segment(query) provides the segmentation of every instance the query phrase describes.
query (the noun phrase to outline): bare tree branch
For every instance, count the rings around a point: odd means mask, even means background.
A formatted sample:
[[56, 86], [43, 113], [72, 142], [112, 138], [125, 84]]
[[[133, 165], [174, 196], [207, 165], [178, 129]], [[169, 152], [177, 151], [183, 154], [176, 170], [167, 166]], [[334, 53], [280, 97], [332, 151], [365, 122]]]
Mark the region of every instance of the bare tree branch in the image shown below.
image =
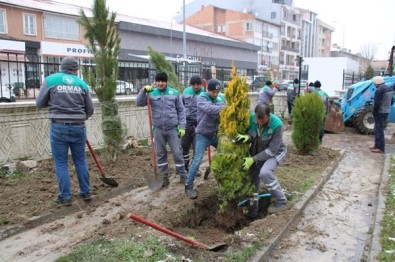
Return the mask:
[[367, 43], [363, 45], [362, 45], [360, 49], [360, 52], [361, 56], [371, 61], [373, 61], [378, 51], [378, 49], [379, 45], [376, 43]]

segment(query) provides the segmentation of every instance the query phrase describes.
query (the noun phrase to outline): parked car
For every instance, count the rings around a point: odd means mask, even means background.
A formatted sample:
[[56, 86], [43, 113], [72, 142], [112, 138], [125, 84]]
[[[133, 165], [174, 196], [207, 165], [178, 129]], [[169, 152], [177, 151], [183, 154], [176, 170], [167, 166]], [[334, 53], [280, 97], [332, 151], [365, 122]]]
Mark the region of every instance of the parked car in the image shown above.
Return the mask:
[[284, 80], [280, 82], [279, 81], [279, 86], [278, 90], [280, 91], [287, 90], [288, 86], [288, 85], [292, 85], [293, 83], [293, 81], [291, 80]]
[[1, 85], [3, 86], [1, 86], [0, 98], [0, 102], [15, 102], [16, 100], [15, 94], [6, 86]]
[[266, 76], [256, 76], [254, 80], [252, 82], [250, 86], [251, 91], [252, 90], [256, 90], [263, 87], [268, 79]]
[[137, 87], [136, 89], [133, 84], [125, 81], [119, 80], [117, 80], [116, 83], [116, 94], [124, 94], [129, 95], [138, 93]]

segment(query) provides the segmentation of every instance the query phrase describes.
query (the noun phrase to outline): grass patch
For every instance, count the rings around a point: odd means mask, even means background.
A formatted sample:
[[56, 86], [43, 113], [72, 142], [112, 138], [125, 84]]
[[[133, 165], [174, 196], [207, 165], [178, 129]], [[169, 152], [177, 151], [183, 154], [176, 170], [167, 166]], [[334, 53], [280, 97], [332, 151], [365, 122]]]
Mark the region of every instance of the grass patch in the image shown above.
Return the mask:
[[159, 240], [153, 237], [149, 237], [141, 242], [133, 238], [124, 240], [114, 240], [100, 239], [80, 245], [68, 255], [60, 258], [55, 261], [60, 262], [75, 262], [94, 261], [98, 262], [103, 261], [107, 262], [130, 261], [141, 261], [154, 262], [166, 259], [167, 255], [166, 248], [159, 241]]
[[225, 257], [224, 261], [229, 262], [233, 262], [246, 261], [258, 251], [261, 247], [262, 246], [258, 243], [255, 243], [254, 245], [242, 248], [242, 249], [236, 252], [227, 253]]
[[395, 158], [391, 156], [388, 185], [387, 184], [386, 205], [383, 219], [381, 223], [382, 228], [381, 235], [382, 252], [379, 254], [378, 259], [380, 261], [395, 261]]
[[328, 166], [318, 166], [302, 167], [298, 169], [286, 167], [281, 167], [281, 165], [278, 169], [278, 179], [281, 185], [286, 192], [286, 195], [289, 202], [293, 204], [299, 201], [299, 200], [305, 193], [309, 189], [315, 184], [317, 179], [322, 173], [326, 168]]
[[17, 179], [24, 176], [23, 175], [21, 172], [17, 171], [11, 171], [7, 168], [1, 168], [0, 171], [0, 177], [4, 178], [13, 179]]
[[0, 227], [7, 225], [9, 222], [7, 218], [3, 216], [0, 216]]

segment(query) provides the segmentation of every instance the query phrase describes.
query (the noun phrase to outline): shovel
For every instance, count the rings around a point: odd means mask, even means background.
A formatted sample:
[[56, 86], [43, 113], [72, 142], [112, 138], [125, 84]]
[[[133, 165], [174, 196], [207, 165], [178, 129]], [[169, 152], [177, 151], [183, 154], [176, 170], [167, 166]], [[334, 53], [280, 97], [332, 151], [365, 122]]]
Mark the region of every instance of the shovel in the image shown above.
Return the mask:
[[[244, 200], [243, 200], [238, 203], [237, 206], [245, 206], [249, 204], [252, 199], [253, 201], [253, 198], [249, 198]], [[256, 197], [258, 197], [258, 199], [266, 197], [271, 197], [271, 194], [270, 193], [266, 193], [264, 194], [260, 194]]]
[[100, 172], [101, 176], [101, 177], [98, 178], [104, 183], [108, 185], [113, 187], [117, 187], [118, 185], [118, 184], [113, 178], [109, 178], [105, 176], [104, 171], [97, 158], [95, 153], [88, 140], [86, 140], [86, 143], [92, 156], [93, 157], [96, 164]]
[[204, 175], [204, 180], [207, 180], [208, 176], [209, 175], [211, 171], [211, 166], [210, 168], [211, 162], [211, 146], [209, 145], [207, 150], [208, 158], [209, 165], [206, 168]]
[[147, 96], [147, 102], [149, 121], [150, 136], [151, 142], [151, 166], [152, 166], [154, 170], [154, 174], [148, 174], [146, 177], [148, 185], [148, 188], [152, 191], [156, 191], [160, 189], [162, 187], [163, 183], [163, 176], [157, 172], [155, 149], [155, 147], [154, 140], [152, 126], [152, 115], [150, 99], [148, 93]]
[[227, 244], [226, 243], [222, 243], [210, 246], [201, 243], [181, 235], [163, 227], [156, 224], [138, 216], [133, 214], [128, 214], [128, 217], [134, 220], [144, 224], [162, 232], [174, 237], [178, 239], [193, 245], [199, 248], [215, 252], [227, 246]]

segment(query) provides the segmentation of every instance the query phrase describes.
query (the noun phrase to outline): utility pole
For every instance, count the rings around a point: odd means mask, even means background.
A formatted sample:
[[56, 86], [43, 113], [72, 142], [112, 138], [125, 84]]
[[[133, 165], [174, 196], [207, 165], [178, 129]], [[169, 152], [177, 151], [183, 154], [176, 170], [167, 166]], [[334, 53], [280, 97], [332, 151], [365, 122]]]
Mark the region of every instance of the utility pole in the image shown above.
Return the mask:
[[185, 59], [187, 58], [186, 53], [186, 27], [185, 22], [186, 24], [185, 19], [186, 19], [185, 12], [185, 0], [183, 0], [183, 58]]
[[301, 78], [302, 66], [302, 62], [304, 61], [302, 56], [297, 56], [297, 59], [296, 60], [298, 61], [299, 69], [299, 77], [298, 92], [298, 97], [300, 96], [301, 82]]

